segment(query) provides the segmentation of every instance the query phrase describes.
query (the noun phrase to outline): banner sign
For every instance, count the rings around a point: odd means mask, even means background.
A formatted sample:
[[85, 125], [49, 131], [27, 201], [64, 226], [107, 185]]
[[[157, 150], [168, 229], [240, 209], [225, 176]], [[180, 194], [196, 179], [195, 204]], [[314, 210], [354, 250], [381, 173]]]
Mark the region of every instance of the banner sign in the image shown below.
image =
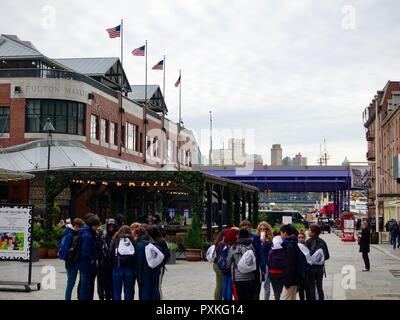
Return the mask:
[[358, 189], [365, 190], [371, 187], [372, 185], [372, 172], [371, 167], [367, 166], [360, 166], [358, 167], [352, 167], [350, 168], [351, 172], [351, 188], [354, 189]]
[[291, 224], [292, 224], [292, 216], [283, 216], [282, 219], [282, 224], [286, 225]]
[[28, 205], [12, 205], [0, 204], [0, 260], [10, 260], [29, 261], [30, 257], [30, 250], [32, 239], [32, 221], [33, 207]]

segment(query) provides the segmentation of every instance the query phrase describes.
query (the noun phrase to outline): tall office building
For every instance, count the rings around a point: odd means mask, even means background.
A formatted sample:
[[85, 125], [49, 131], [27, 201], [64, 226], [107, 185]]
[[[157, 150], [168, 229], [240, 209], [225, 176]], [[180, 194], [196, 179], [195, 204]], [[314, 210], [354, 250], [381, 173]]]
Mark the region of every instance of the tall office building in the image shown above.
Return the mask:
[[298, 153], [293, 159], [293, 166], [306, 166], [307, 164], [307, 159], [306, 157], [302, 157], [301, 153]]
[[271, 150], [271, 166], [281, 166], [282, 164], [282, 149], [280, 144], [273, 144]]

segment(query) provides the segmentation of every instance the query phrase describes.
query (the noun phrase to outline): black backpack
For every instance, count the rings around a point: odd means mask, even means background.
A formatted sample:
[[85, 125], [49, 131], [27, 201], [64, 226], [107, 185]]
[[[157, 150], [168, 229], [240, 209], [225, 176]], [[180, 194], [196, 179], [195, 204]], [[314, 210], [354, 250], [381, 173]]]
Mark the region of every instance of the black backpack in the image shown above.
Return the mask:
[[68, 253], [68, 262], [73, 263], [77, 263], [79, 260], [81, 252], [81, 237], [79, 233], [73, 237], [71, 246]]

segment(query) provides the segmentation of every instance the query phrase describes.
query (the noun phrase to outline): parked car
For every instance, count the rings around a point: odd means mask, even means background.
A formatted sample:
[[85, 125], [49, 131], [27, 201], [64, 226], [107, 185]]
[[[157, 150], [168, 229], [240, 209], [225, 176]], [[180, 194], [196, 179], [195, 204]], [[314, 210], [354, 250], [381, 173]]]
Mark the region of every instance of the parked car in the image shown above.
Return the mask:
[[326, 230], [329, 233], [331, 233], [331, 225], [332, 223], [330, 219], [326, 217], [322, 217], [318, 218], [318, 226], [319, 224], [322, 228], [322, 229], [323, 234]]

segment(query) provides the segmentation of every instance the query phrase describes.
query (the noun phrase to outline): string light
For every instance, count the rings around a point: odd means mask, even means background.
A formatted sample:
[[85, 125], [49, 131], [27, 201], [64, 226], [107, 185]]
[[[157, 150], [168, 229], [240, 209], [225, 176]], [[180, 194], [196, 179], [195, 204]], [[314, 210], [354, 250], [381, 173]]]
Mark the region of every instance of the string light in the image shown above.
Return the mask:
[[116, 184], [118, 187], [122, 186], [122, 183], [118, 181], [117, 180]]
[[107, 186], [108, 184], [108, 182], [104, 181], [102, 181], [102, 185], [103, 185]]

